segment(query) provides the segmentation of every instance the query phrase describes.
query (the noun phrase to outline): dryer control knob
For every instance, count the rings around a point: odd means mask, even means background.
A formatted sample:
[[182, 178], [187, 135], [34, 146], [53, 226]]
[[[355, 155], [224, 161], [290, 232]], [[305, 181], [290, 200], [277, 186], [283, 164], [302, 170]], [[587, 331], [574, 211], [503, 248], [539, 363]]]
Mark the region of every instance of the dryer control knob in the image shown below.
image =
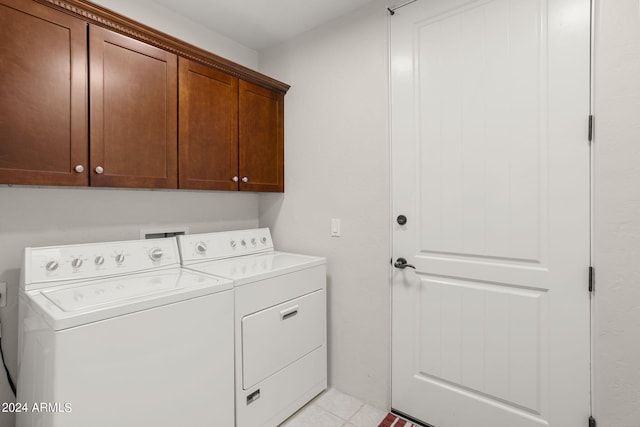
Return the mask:
[[261, 239], [261, 243], [264, 245], [266, 245], [267, 241], [267, 239], [264, 235]]
[[79, 258], [74, 258], [76, 259], [73, 259], [71, 264], [74, 269], [78, 269], [82, 266], [83, 262], [83, 260]]
[[105, 260], [106, 259], [102, 256], [96, 256], [94, 260], [95, 265], [100, 266], [104, 264]]
[[45, 267], [47, 271], [51, 271], [50, 272], [54, 271], [59, 267], [59, 263], [57, 261], [53, 260], [47, 263]]
[[117, 264], [122, 264], [124, 262], [125, 258], [124, 254], [120, 253], [121, 254], [116, 255], [115, 260]]
[[198, 242], [196, 245], [196, 249], [197, 253], [201, 254], [205, 254], [207, 250], [207, 245], [203, 242]]
[[251, 240], [251, 244], [254, 246], [256, 246], [257, 242], [256, 238], [252, 238]]
[[151, 260], [155, 262], [160, 261], [163, 255], [163, 252], [161, 248], [154, 248], [149, 252], [149, 256]]
[[238, 243], [234, 240], [231, 240], [230, 242], [230, 246], [233, 248], [235, 248], [237, 244]]

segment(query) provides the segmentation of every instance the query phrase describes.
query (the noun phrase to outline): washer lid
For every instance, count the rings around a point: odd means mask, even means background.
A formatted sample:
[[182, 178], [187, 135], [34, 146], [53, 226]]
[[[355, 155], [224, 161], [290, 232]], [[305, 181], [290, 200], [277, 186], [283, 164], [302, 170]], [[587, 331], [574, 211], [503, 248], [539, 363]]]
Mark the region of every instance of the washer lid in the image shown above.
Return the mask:
[[236, 257], [190, 265], [189, 268], [209, 274], [228, 278], [233, 280], [235, 286], [238, 286], [303, 269], [308, 268], [326, 263], [326, 259], [322, 257], [309, 256], [282, 252], [273, 252], [262, 254]]
[[227, 279], [208, 276], [176, 268], [160, 272], [126, 275], [108, 279], [62, 285], [50, 288], [31, 291], [24, 293], [32, 306], [43, 315], [47, 323], [55, 330], [60, 330], [126, 314], [215, 293], [232, 288], [232, 282]]

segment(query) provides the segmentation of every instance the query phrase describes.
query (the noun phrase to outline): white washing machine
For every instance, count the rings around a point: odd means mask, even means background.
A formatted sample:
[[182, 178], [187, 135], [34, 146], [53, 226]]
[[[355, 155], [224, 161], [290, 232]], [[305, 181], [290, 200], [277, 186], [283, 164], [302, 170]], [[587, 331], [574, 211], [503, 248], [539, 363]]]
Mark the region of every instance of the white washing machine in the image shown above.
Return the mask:
[[326, 310], [326, 260], [322, 258], [274, 251], [269, 228], [180, 236], [178, 240], [184, 268], [234, 280], [235, 305], [236, 427], [272, 427], [278, 425], [327, 387]]
[[234, 426], [233, 296], [232, 281], [181, 270], [176, 239], [147, 240], [35, 248], [25, 248], [23, 275], [19, 299], [20, 326], [17, 427], [115, 427]]

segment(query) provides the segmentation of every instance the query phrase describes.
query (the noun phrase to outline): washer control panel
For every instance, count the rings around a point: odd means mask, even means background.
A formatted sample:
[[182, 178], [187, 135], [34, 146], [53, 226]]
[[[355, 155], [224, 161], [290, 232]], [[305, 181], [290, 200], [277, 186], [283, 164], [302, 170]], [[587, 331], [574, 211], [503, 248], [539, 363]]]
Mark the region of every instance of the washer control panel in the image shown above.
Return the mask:
[[176, 241], [173, 237], [164, 239], [154, 239], [48, 247], [25, 248], [25, 285], [31, 284], [55, 281], [96, 278], [143, 271], [150, 271], [161, 268], [181, 265]]
[[185, 265], [196, 262], [201, 262], [205, 260], [213, 260], [274, 251], [273, 244], [269, 228], [261, 228], [259, 229], [252, 229], [218, 232], [213, 233], [182, 235], [178, 236], [178, 242], [183, 264]]

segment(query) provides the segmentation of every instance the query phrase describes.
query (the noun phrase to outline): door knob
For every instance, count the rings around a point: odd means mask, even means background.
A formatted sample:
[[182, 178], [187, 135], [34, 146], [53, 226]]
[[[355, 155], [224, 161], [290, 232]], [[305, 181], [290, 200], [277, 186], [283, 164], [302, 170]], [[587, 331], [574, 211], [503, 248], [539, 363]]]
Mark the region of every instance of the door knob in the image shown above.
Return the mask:
[[399, 257], [394, 264], [394, 266], [395, 268], [404, 269], [408, 267], [411, 268], [416, 269], [416, 267], [414, 265], [408, 264], [406, 259], [401, 257]]

